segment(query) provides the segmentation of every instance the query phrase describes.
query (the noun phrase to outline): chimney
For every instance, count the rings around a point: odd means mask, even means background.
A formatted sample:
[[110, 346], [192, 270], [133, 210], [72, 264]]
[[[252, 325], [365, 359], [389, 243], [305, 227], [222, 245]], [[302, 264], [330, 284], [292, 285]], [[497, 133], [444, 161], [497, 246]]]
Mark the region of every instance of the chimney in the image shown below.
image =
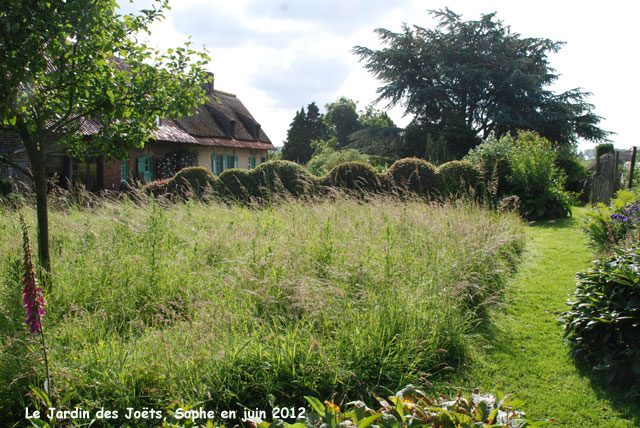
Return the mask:
[[203, 88], [206, 92], [208, 95], [209, 93], [213, 94], [214, 88], [214, 73], [210, 72], [207, 72], [207, 76], [211, 78], [211, 81], [209, 82], [205, 82], [203, 86], [202, 85]]

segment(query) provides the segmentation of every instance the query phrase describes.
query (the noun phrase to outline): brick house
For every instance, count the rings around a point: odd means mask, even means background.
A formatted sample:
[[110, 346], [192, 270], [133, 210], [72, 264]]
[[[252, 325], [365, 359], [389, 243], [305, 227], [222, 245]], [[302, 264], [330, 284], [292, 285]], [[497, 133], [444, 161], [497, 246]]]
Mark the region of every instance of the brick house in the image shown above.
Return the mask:
[[[166, 118], [161, 119], [153, 139], [149, 140], [142, 149], [134, 149], [130, 151], [128, 159], [122, 160], [97, 157], [80, 160], [72, 158], [63, 152], [53, 150], [48, 156], [47, 173], [51, 180], [64, 187], [68, 187], [69, 183], [82, 184], [89, 190], [120, 189], [122, 183], [145, 182], [170, 177], [183, 168], [189, 166], [199, 166], [207, 168], [217, 175], [226, 169], [235, 168], [250, 169], [268, 160], [268, 151], [275, 148], [259, 124], [235, 95], [215, 90], [212, 83], [207, 88], [208, 100], [200, 106], [194, 115], [178, 119]], [[24, 167], [28, 167], [26, 156], [18, 138], [10, 135], [0, 136], [0, 152], [14, 151], [13, 161]], [[9, 177], [16, 182], [23, 178], [16, 170], [0, 164], [0, 177]], [[79, 131], [88, 138], [96, 134], [99, 124], [88, 120]]]

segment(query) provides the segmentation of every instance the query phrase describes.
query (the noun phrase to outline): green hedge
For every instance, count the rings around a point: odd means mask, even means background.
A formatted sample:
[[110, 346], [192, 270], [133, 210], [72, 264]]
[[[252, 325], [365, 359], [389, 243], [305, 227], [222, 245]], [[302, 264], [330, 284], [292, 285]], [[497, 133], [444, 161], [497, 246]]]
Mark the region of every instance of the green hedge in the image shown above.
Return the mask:
[[467, 161], [451, 161], [441, 165], [438, 169], [437, 172], [440, 177], [440, 184], [443, 192], [449, 196], [458, 196], [471, 194], [478, 186], [480, 176], [478, 171], [473, 164]]
[[168, 184], [171, 179], [158, 179], [160, 180], [155, 180], [146, 184], [141, 189], [148, 195], [156, 197], [159, 197], [169, 193], [168, 190]]
[[275, 197], [289, 196], [298, 197], [314, 195], [318, 189], [317, 179], [303, 167], [291, 161], [279, 160], [274, 160], [262, 164], [249, 172], [255, 177], [256, 189], [256, 195], [265, 200], [271, 200]]
[[[361, 196], [370, 193], [386, 193], [403, 196], [416, 195], [426, 198], [454, 197], [468, 195], [485, 198], [492, 206], [498, 206], [502, 196], [518, 195], [521, 214], [529, 219], [561, 217], [570, 213], [567, 194], [557, 187], [557, 171], [554, 164], [555, 156], [549, 142], [532, 133], [521, 133], [516, 141], [506, 138], [488, 141], [470, 153], [466, 160], [448, 162], [436, 168], [430, 163], [420, 158], [405, 158], [394, 162], [385, 174], [380, 174], [369, 164], [357, 161], [345, 162], [337, 165], [322, 178], [316, 177], [302, 166], [290, 161], [278, 160], [266, 162], [251, 170], [232, 169], [224, 171], [218, 179], [207, 169], [195, 167], [182, 170], [169, 180], [166, 191], [171, 195], [186, 198], [193, 196], [202, 197], [206, 189], [212, 188], [215, 194], [232, 201], [255, 202], [271, 201], [283, 197], [303, 198], [321, 196], [334, 189]], [[162, 191], [158, 183], [147, 190], [154, 193]]]
[[189, 167], [181, 170], [168, 181], [167, 186], [167, 192], [172, 195], [187, 199], [192, 197], [201, 198], [208, 192], [213, 191], [216, 187], [218, 179], [210, 170], [202, 167]]
[[399, 192], [403, 194], [408, 192], [423, 196], [429, 196], [440, 195], [442, 192], [440, 180], [435, 167], [430, 163], [424, 160], [417, 158], [405, 158], [397, 161], [391, 166], [387, 172], [387, 178], [390, 186], [390, 190]]
[[327, 175], [322, 184], [351, 193], [363, 194], [368, 193], [380, 193], [383, 189], [383, 182], [382, 178], [372, 166], [363, 162], [352, 161], [342, 163], [334, 167]]
[[256, 176], [250, 172], [251, 171], [234, 168], [223, 171], [219, 176], [217, 183], [217, 193], [224, 198], [238, 202], [246, 202], [250, 201], [257, 196], [257, 189]]

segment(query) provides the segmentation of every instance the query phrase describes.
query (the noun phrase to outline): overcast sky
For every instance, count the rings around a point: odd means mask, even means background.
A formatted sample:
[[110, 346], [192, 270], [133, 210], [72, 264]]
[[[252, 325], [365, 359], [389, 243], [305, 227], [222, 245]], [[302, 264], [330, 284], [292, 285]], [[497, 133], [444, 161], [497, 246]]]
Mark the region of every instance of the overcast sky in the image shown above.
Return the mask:
[[[324, 110], [324, 105], [344, 95], [358, 102], [358, 108], [363, 109], [376, 98], [378, 83], [351, 52], [355, 45], [377, 48], [381, 47], [373, 30], [380, 27], [399, 32], [403, 23], [434, 27], [434, 22], [426, 10], [448, 7], [466, 20], [479, 18], [482, 13], [498, 12], [498, 18], [522, 36], [547, 38], [567, 42], [563, 49], [550, 57], [551, 65], [561, 76], [553, 89], [560, 91], [580, 87], [594, 94], [587, 100], [596, 106], [595, 113], [603, 117], [601, 128], [618, 133], [611, 137], [616, 146], [622, 148], [640, 144], [636, 127], [636, 101], [640, 99], [640, 91], [637, 84], [639, 59], [637, 49], [639, 31], [635, 22], [640, 11], [640, 2], [613, 1], [547, 1], [525, 2], [497, 0], [484, 1], [462, 0], [437, 1], [401, 0], [240, 0], [228, 1], [206, 0], [172, 0], [165, 19], [153, 26], [149, 44], [164, 49], [181, 45], [191, 36], [196, 48], [206, 47], [212, 59], [208, 67], [215, 75], [216, 88], [237, 94], [276, 146], [281, 146], [296, 111], [314, 101]], [[134, 11], [148, 6], [152, 0], [136, 0], [133, 4], [120, 0], [123, 12]], [[398, 109], [389, 112], [395, 122], [404, 126], [410, 119]], [[380, 103], [377, 107], [384, 110], [386, 104]], [[581, 149], [593, 146], [581, 143]]]

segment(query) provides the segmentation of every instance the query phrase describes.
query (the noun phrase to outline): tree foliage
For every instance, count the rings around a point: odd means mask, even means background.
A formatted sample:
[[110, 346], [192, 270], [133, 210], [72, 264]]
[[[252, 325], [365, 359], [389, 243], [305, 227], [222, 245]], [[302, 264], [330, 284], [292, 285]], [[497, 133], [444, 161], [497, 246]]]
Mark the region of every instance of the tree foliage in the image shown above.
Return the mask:
[[382, 28], [375, 30], [385, 47], [377, 51], [357, 45], [353, 51], [365, 65], [383, 84], [378, 90], [379, 100], [386, 100], [392, 105], [403, 105], [407, 114], [413, 115], [436, 139], [442, 136], [454, 146], [451, 151], [457, 155], [463, 155], [477, 143], [476, 137], [486, 138], [490, 136], [515, 135], [518, 130], [533, 130], [549, 140], [562, 144], [573, 144], [579, 137], [594, 141], [605, 140], [609, 133], [597, 127], [601, 118], [593, 113], [593, 106], [585, 101], [590, 94], [578, 88], [557, 94], [548, 88], [559, 77], [550, 66], [548, 55], [559, 50], [564, 43], [542, 38], [524, 38], [497, 19], [495, 13], [485, 14], [478, 20], [463, 21], [459, 15], [447, 9], [430, 12], [439, 21], [435, 29], [404, 25], [402, 31], [397, 33]]
[[[163, 18], [168, 2], [158, 0], [154, 7], [136, 14], [119, 15], [115, 0], [35, 1], [5, 0], [0, 11], [0, 126], [3, 131], [18, 134], [28, 155], [30, 170], [21, 169], [8, 155], [0, 159], [21, 170], [33, 181], [37, 200], [40, 260], [42, 266], [49, 271], [47, 200], [45, 164], [51, 151], [63, 149], [78, 157], [97, 155], [122, 157], [132, 147], [140, 147], [152, 135], [159, 117], [189, 114], [203, 98], [204, 92], [201, 85], [207, 77], [203, 68], [209, 58], [203, 53], [196, 53], [187, 45], [162, 53], [138, 42], [138, 37], [155, 21]], [[92, 139], [84, 138], [81, 131], [89, 126], [98, 131]]]
[[313, 152], [311, 144], [313, 140], [320, 140], [326, 138], [327, 134], [327, 130], [323, 121], [323, 117], [314, 101], [307, 106], [307, 113], [302, 107], [296, 114], [287, 133], [287, 139], [284, 143], [282, 154], [282, 159], [296, 162], [301, 164], [305, 164], [311, 159]]
[[349, 136], [358, 131], [363, 127], [356, 109], [356, 102], [345, 97], [340, 97], [338, 100], [325, 106], [326, 110], [323, 121], [327, 128], [331, 136], [335, 136], [337, 140], [339, 148], [344, 148], [350, 144]]

